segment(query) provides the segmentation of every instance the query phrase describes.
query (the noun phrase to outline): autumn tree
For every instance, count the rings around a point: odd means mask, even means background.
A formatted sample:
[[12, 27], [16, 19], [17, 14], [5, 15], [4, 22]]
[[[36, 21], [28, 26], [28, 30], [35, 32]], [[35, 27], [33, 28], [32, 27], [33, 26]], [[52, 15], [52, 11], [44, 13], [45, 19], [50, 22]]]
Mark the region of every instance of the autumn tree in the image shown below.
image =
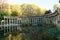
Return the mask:
[[54, 6], [54, 10], [55, 10], [60, 8], [60, 4], [55, 4]]
[[[0, 4], [2, 11], [9, 12], [9, 10], [10, 8], [8, 3], [0, 3]], [[2, 5], [1, 6], [1, 4], [2, 4]]]
[[[17, 12], [18, 16], [23, 16], [21, 15], [25, 16], [23, 15], [28, 16], [33, 16], [42, 14], [46, 13], [44, 12], [46, 11], [40, 8], [34, 4], [21, 4], [23, 5], [16, 4], [12, 4], [4, 3], [0, 3], [0, 10], [3, 9], [1, 10], [9, 13], [9, 15], [11, 15], [13, 11]], [[3, 5], [1, 5], [1, 4], [2, 4]], [[2, 6], [2, 9], [1, 7]]]
[[20, 5], [16, 4], [12, 5], [10, 5], [11, 13], [14, 12], [16, 12], [18, 16], [22, 16], [20, 15], [22, 14]]
[[41, 8], [40, 8], [37, 6], [33, 4], [23, 4], [21, 5], [22, 15], [25, 16], [31, 16], [40, 15], [41, 13]]

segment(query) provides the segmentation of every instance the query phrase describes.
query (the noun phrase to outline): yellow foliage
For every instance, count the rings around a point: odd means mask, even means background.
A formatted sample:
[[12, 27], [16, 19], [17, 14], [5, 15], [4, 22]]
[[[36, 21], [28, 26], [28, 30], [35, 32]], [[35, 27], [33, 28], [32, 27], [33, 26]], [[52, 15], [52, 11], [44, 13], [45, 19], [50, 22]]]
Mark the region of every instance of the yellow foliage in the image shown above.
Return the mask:
[[34, 4], [22, 4], [21, 6], [23, 14], [27, 14], [29, 16], [33, 16], [42, 14], [42, 9]]
[[0, 3], [0, 10], [6, 12], [8, 12], [10, 14], [11, 13], [10, 6], [8, 3]]
[[0, 2], [1, 7], [3, 5], [3, 6], [2, 10], [8, 12], [10, 16], [13, 11], [17, 12], [18, 16], [20, 16], [24, 15], [29, 16], [29, 15], [32, 16], [43, 14], [44, 14], [46, 10], [42, 9], [36, 5], [34, 4], [25, 4], [25, 3], [21, 5], [17, 4], [14, 4], [2, 3], [2, 5], [1, 4]]
[[54, 7], [54, 9], [60, 8], [60, 4], [55, 4]]
[[48, 10], [44, 9], [41, 9], [41, 14], [46, 14], [44, 13]]
[[21, 16], [22, 15], [21, 12], [22, 14], [20, 5], [16, 4], [15, 4], [10, 6], [11, 12], [14, 11], [18, 13], [18, 16]]

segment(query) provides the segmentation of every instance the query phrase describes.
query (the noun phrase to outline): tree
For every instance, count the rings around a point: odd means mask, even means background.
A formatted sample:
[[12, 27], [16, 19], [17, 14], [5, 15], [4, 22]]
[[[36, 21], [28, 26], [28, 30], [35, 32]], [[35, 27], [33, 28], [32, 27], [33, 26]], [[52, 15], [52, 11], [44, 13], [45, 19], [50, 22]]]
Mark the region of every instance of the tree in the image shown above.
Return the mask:
[[49, 10], [44, 13], [46, 14], [53, 13], [50, 11], [52, 10]]
[[40, 15], [41, 13], [41, 8], [40, 8], [37, 6], [33, 4], [23, 4], [21, 5], [22, 15], [25, 16], [31, 16]]
[[17, 12], [15, 11], [13, 11], [11, 15], [12, 16], [18, 16]]
[[4, 16], [9, 16], [8, 13], [9, 12], [0, 11], [0, 21], [4, 19]]
[[60, 4], [55, 4], [54, 6], [54, 10], [59, 9], [60, 9]]
[[7, 3], [2, 3], [4, 2], [0, 3], [0, 8], [1, 6], [0, 10], [2, 11], [9, 12], [10, 10], [9, 4]]
[[7, 3], [0, 2], [0, 11], [8, 12], [10, 16], [11, 10], [10, 9], [10, 5]]
[[16, 4], [12, 5], [10, 5], [11, 13], [13, 12], [17, 13], [18, 16], [21, 16], [22, 14], [22, 13], [20, 5]]

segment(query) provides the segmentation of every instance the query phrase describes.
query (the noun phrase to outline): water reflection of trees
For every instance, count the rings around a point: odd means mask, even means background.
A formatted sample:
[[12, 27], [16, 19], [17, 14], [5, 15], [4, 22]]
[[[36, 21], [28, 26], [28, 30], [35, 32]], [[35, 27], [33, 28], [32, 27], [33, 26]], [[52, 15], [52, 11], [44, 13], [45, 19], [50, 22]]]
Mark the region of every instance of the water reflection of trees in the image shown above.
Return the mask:
[[12, 40], [57, 40], [58, 38], [57, 37], [59, 36], [59, 32], [57, 28], [57, 26], [50, 26], [45, 24], [45, 25], [32, 26], [28, 26], [24, 24], [24, 27], [19, 27], [21, 28], [21, 32], [19, 29], [19, 33], [15, 34], [13, 33], [8, 35], [2, 38], [5, 38], [7, 40], [11, 39]]

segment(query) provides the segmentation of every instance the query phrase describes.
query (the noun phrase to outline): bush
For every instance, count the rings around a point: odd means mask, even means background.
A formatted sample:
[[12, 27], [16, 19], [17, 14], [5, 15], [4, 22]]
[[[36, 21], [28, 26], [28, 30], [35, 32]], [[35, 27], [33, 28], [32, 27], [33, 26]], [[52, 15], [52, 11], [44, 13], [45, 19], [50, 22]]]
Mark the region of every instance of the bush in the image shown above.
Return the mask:
[[0, 11], [0, 21], [4, 19], [4, 16], [8, 16], [8, 13], [3, 11]]
[[24, 27], [28, 27], [31, 26], [31, 23], [24, 22], [25, 23], [22, 23], [23, 28]]

